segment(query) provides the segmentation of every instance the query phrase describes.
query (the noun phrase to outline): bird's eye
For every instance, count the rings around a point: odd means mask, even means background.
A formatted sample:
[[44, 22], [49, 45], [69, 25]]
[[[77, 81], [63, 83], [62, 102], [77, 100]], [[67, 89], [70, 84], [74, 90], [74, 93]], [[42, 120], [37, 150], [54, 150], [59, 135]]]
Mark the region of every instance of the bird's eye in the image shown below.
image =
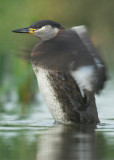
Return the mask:
[[37, 26], [38, 29], [42, 28], [40, 27], [42, 26]]

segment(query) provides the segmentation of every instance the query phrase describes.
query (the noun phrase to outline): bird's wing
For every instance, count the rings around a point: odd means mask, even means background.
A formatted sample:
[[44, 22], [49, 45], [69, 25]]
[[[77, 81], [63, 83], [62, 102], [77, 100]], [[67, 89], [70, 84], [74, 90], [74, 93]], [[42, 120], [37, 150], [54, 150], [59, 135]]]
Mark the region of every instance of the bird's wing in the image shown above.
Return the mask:
[[80, 31], [80, 27], [74, 29], [74, 28], [69, 30], [65, 30], [58, 34], [57, 36], [50, 40], [41, 43], [36, 45], [33, 50], [31, 57], [32, 63], [43, 66], [44, 67], [48, 69], [56, 70], [64, 72], [68, 72], [73, 76], [77, 83], [82, 89], [86, 89], [90, 91], [94, 91], [97, 92], [101, 89], [103, 88], [104, 82], [106, 80], [104, 63], [103, 62], [98, 54], [84, 28], [81, 25], [81, 29]]
[[97, 83], [97, 92], [99, 92], [104, 86], [105, 81], [107, 80], [106, 69], [105, 64], [101, 56], [98, 51], [94, 46], [90, 38], [87, 30], [85, 26], [84, 25], [80, 26], [72, 27], [73, 30], [78, 34], [80, 38], [83, 42], [84, 44], [87, 48], [90, 54], [93, 58], [94, 61], [97, 68], [97, 76], [98, 74]]

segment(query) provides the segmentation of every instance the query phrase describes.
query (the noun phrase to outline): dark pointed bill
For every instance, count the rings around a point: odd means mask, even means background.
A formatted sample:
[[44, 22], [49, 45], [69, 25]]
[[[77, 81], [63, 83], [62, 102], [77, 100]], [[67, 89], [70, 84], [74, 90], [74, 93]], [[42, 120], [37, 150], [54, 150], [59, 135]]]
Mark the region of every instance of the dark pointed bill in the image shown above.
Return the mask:
[[11, 32], [22, 33], [29, 33], [30, 29], [28, 28], [21, 28], [19, 29], [14, 30]]
[[22, 28], [14, 30], [11, 32], [20, 33], [28, 33], [32, 34], [36, 29], [30, 28]]

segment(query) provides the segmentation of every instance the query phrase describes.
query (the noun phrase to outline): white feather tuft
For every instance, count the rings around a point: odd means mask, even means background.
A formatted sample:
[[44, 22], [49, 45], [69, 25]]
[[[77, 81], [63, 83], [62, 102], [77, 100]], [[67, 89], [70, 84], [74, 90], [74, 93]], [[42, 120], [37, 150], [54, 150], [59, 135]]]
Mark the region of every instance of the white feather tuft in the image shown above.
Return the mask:
[[92, 91], [94, 86], [92, 85], [96, 82], [95, 81], [96, 76], [95, 71], [93, 66], [84, 66], [79, 68], [75, 71], [72, 71], [71, 74], [72, 76], [76, 81], [78, 85], [82, 95], [83, 97], [84, 95], [83, 89], [84, 90]]

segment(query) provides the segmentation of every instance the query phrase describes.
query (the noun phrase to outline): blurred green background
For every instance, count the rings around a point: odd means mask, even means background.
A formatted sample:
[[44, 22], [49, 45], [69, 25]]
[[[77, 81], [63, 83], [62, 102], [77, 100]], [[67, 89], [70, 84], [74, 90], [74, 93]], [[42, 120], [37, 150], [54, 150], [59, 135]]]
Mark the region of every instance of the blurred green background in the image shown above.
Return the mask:
[[35, 103], [37, 100], [36, 96], [38, 91], [36, 79], [32, 69], [31, 64], [27, 63], [15, 56], [23, 50], [30, 49], [36, 44], [38, 40], [30, 35], [19, 34], [15, 34], [10, 31], [19, 28], [26, 27], [34, 22], [39, 20], [48, 19], [56, 21], [62, 24], [66, 28], [68, 28], [77, 25], [86, 25], [88, 29], [92, 39], [97, 48], [100, 49], [105, 61], [107, 65], [108, 71], [112, 76], [114, 72], [113, 70], [114, 68], [114, 34], [114, 0], [63, 0], [18, 0], [0, 0], [0, 111], [3, 112], [5, 111], [4, 107], [6, 103], [14, 102], [17, 107], [15, 107], [17, 112], [19, 106], [21, 107], [22, 112], [24, 112], [24, 108], [22, 107], [28, 104]]
[[[114, 106], [114, 84], [114, 34], [114, 0], [0, 0], [0, 160], [28, 160], [39, 159], [38, 156], [41, 153], [48, 159], [47, 153], [52, 153], [52, 159], [56, 159], [62, 155], [70, 155], [76, 159], [85, 156], [88, 160], [87, 156], [94, 156], [92, 159], [113, 160], [114, 158]], [[58, 126], [54, 125], [52, 128], [53, 120], [45, 108], [43, 108], [39, 94], [36, 78], [33, 72], [31, 64], [20, 59], [16, 55], [24, 50], [30, 50], [38, 41], [38, 39], [28, 34], [15, 34], [11, 32], [12, 30], [28, 26], [35, 22], [44, 19], [50, 19], [58, 22], [66, 28], [78, 25], [86, 25], [91, 36], [92, 41], [101, 52], [107, 65], [108, 73], [112, 81], [108, 81], [109, 86], [104, 91], [100, 97], [97, 97], [97, 103], [99, 115], [102, 123], [95, 132], [87, 126], [83, 127], [79, 125], [73, 130], [73, 125], [69, 131], [69, 126]], [[106, 126], [102, 124], [106, 122]]]

